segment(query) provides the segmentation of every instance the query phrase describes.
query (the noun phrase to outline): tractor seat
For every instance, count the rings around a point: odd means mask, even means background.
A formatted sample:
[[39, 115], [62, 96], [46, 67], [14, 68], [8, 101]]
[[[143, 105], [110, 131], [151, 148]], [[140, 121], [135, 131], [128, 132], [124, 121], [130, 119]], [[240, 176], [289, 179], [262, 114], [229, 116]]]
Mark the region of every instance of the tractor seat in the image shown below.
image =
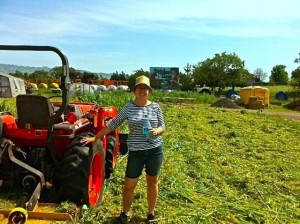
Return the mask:
[[54, 110], [53, 106], [47, 97], [46, 97], [39, 95], [18, 95], [16, 98], [16, 103], [18, 119], [18, 127], [21, 128], [28, 129], [28, 126], [33, 128], [34, 129], [48, 129], [48, 123], [50, 119], [50, 117], [54, 114]]

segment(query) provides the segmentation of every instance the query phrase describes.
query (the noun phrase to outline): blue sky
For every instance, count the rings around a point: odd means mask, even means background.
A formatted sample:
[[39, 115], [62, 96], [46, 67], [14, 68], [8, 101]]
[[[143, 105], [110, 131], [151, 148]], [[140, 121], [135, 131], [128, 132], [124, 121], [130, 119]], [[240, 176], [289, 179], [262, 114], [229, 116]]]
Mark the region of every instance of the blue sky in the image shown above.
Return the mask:
[[[212, 57], [217, 53], [235, 53], [245, 62], [245, 66], [251, 73], [259, 67], [269, 75], [273, 66], [280, 64], [286, 65], [289, 73], [298, 67], [293, 60], [300, 55], [300, 0], [294, 0], [242, 0], [160, 0], [109, 0], [93, 0], [89, 1], [79, 0], [51, 0], [47, 1], [33, 0], [0, 0], [0, 44], [49, 45], [57, 47], [63, 51], [67, 56], [71, 67], [94, 72], [102, 72], [111, 73], [115, 71], [131, 74], [141, 68], [148, 71], [150, 67], [179, 67], [181, 73], [187, 63], [193, 65]], [[0, 63], [30, 66], [46, 66], [53, 67], [61, 64], [56, 54], [44, 53], [38, 53], [32, 54], [1, 51], [0, 56]]]

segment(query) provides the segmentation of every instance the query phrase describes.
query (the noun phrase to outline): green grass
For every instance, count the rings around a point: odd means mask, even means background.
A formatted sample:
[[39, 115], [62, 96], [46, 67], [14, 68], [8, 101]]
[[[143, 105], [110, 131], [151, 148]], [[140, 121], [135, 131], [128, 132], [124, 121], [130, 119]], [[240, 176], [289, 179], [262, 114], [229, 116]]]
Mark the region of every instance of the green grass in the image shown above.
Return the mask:
[[[160, 185], [160, 195], [157, 207], [157, 213], [164, 223], [297, 223], [300, 218], [299, 200], [300, 192], [299, 178], [300, 158], [300, 143], [296, 140], [300, 133], [300, 122], [284, 121], [279, 117], [263, 115], [264, 114], [234, 112], [220, 109], [193, 107], [192, 109], [169, 105], [163, 107], [167, 128], [164, 137], [165, 158], [162, 171]], [[97, 218], [99, 222], [110, 223], [113, 216], [117, 215], [121, 208], [121, 189], [126, 160], [122, 159], [119, 163], [112, 179], [108, 181], [103, 205], [93, 210], [98, 214]], [[146, 192], [144, 176], [142, 177], [137, 189], [132, 211], [136, 221], [145, 216], [146, 210]]]
[[[160, 181], [160, 194], [157, 206], [157, 214], [161, 220], [160, 223], [272, 223], [298, 223], [300, 219], [300, 144], [299, 140], [300, 132], [300, 122], [283, 119], [277, 116], [254, 113], [249, 113], [245, 110], [227, 110], [194, 104], [189, 106], [161, 103], [167, 127], [164, 137], [164, 146], [165, 156]], [[118, 163], [112, 178], [106, 181], [106, 187], [102, 205], [87, 210], [79, 223], [112, 223], [121, 210], [121, 195], [126, 162], [126, 156], [119, 158]], [[141, 223], [145, 217], [147, 211], [145, 178], [143, 174], [138, 184], [132, 209], [133, 221], [130, 223]], [[109, 99], [103, 99], [102, 105], [116, 105], [120, 107], [127, 101], [133, 99], [131, 95], [121, 94], [114, 100], [113, 96]], [[9, 203], [0, 198], [0, 208]], [[91, 101], [96, 100], [91, 96], [87, 96]]]
[[[155, 90], [151, 97], [151, 100], [155, 101], [164, 102], [168, 102], [172, 101], [176, 102], [177, 101], [176, 98], [193, 98], [195, 99], [195, 103], [208, 104], [209, 104], [213, 103], [216, 99], [214, 96], [206, 94], [200, 94], [196, 92], [186, 91], [188, 92], [178, 91], [166, 92], [157, 90], [156, 92]], [[166, 98], [167, 96], [168, 98], [168, 99]]]

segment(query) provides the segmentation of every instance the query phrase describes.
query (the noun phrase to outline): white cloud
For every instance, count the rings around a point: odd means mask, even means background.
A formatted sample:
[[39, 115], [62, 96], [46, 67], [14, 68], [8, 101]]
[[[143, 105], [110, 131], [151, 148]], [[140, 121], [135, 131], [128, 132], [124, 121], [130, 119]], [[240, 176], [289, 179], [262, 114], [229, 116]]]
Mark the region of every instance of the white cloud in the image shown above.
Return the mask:
[[[300, 16], [298, 12], [299, 1], [294, 0], [280, 1], [240, 1], [236, 0], [192, 1], [127, 1], [112, 1], [103, 3], [103, 1], [95, 1], [89, 4], [85, 2], [74, 2], [68, 6], [69, 2], [58, 2], [64, 6], [60, 7], [56, 7], [54, 11], [42, 11], [37, 14], [22, 13], [23, 8], [13, 11], [4, 12], [0, 17], [2, 21], [0, 31], [10, 37], [18, 38], [29, 41], [32, 38], [44, 40], [55, 39], [63, 41], [61, 38], [70, 36], [74, 37], [78, 37], [82, 36], [87, 37], [99, 37], [113, 35], [115, 30], [119, 30], [125, 32], [162, 32], [169, 31], [174, 35], [178, 35], [182, 32], [186, 35], [208, 35], [254, 37], [259, 36], [293, 36], [299, 34], [298, 27]], [[26, 7], [34, 7], [30, 1]], [[44, 4], [55, 4], [50, 1]]]
[[194, 1], [123, 1], [122, 4], [114, 2], [105, 6], [101, 4], [93, 6], [89, 9], [89, 5], [85, 7], [86, 16], [83, 17], [91, 22], [96, 21], [105, 28], [107, 26], [112, 26], [118, 29], [124, 30], [126, 29], [131, 32], [159, 32], [170, 31], [176, 35], [182, 32], [186, 35], [202, 34], [215, 35], [251, 37], [262, 36], [293, 36], [298, 34], [298, 23], [295, 23], [300, 20], [300, 15], [297, 9], [300, 4], [297, 0], [277, 1], [248, 1], [226, 0], [204, 1]]
[[[277, 39], [293, 40], [297, 45], [300, 35], [300, 15], [298, 11], [300, 7], [300, 0], [242, 0], [162, 0], [138, 0], [119, 0], [109, 1], [99, 0], [83, 1], [79, 0], [67, 1], [54, 0], [50, 1], [41, 1], [35, 0], [27, 1], [21, 5], [20, 1], [12, 0], [0, 0], [1, 11], [0, 18], [0, 42], [10, 44], [34, 44], [38, 45], [45, 44], [63, 46], [63, 50], [72, 45], [70, 52], [73, 58], [83, 64], [85, 60], [84, 49], [88, 47], [89, 51], [96, 52], [103, 55], [98, 60], [104, 60], [108, 63], [114, 63], [110, 58], [120, 58], [120, 65], [128, 55], [138, 53], [126, 52], [127, 48], [133, 47], [127, 42], [139, 35], [143, 38], [154, 35], [162, 37], [161, 42], [165, 41], [165, 36], [172, 36], [186, 42], [190, 39], [199, 40], [209, 37], [218, 38], [228, 38], [232, 37], [246, 39], [264, 38]], [[220, 46], [220, 50], [227, 49], [227, 46]]]

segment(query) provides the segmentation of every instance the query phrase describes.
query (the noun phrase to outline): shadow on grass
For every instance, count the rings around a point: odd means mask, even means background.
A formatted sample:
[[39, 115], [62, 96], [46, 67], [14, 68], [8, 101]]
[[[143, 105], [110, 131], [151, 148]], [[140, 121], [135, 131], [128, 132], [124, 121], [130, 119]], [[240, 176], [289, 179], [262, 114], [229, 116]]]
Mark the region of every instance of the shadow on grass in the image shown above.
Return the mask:
[[18, 201], [18, 200], [21, 196], [23, 191], [17, 188], [13, 188], [3, 187], [2, 189], [1, 187], [0, 194], [1, 202], [6, 203], [8, 202], [13, 203]]
[[[126, 223], [131, 224], [145, 224], [146, 222], [146, 218], [137, 216], [133, 216], [133, 218], [132, 216], [129, 222]], [[101, 223], [106, 224], [121, 224], [120, 220], [118, 219], [118, 215], [117, 217], [109, 217]]]

